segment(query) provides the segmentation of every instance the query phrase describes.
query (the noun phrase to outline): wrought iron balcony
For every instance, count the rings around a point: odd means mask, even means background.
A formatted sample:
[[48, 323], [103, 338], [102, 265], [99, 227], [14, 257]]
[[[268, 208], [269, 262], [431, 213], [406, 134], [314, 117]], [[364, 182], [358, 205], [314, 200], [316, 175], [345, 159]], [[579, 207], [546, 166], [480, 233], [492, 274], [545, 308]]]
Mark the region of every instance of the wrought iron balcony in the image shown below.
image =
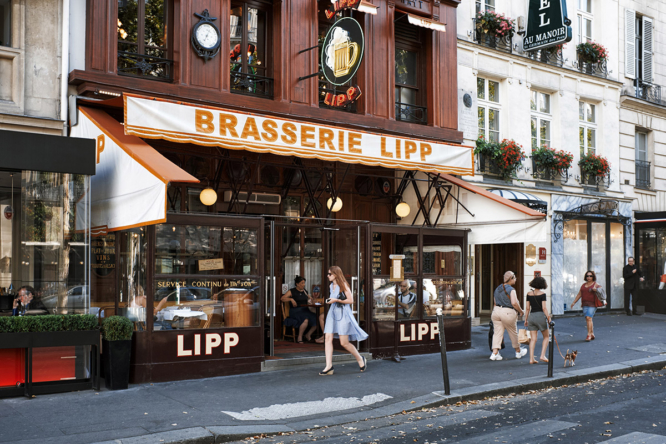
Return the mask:
[[172, 71], [173, 61], [168, 59], [118, 50], [117, 60], [118, 70], [118, 74], [123, 75], [147, 78], [164, 81], [172, 81]]
[[554, 51], [550, 51], [546, 49], [544, 50], [530, 51], [526, 52], [526, 56], [531, 59], [537, 61], [545, 63], [550, 65], [559, 67], [563, 67], [565, 60], [562, 54], [562, 50]]
[[496, 163], [491, 159], [487, 157], [482, 154], [477, 154], [477, 167], [478, 165], [477, 171], [481, 174], [487, 174], [500, 176], [501, 172]]
[[665, 105], [661, 99], [661, 86], [645, 82], [639, 79], [636, 79], [635, 84], [635, 97], [644, 100], [660, 105]]
[[513, 51], [511, 37], [506, 36], [500, 37], [487, 33], [480, 31], [476, 26], [476, 20], [473, 20], [474, 36], [474, 41], [480, 45], [500, 51], [508, 53], [512, 53]]
[[425, 125], [427, 124], [427, 107], [423, 107], [399, 102], [394, 103], [396, 107], [395, 110], [396, 120]]
[[636, 160], [635, 162], [636, 184], [636, 188], [649, 189], [650, 187], [650, 170], [651, 162]]
[[563, 171], [557, 170], [550, 168], [546, 168], [539, 166], [537, 162], [532, 158], [532, 177], [538, 180], [554, 181], [559, 179], [562, 183], [568, 182], [569, 177], [569, 173], [568, 169]]
[[273, 98], [273, 87], [274, 79], [251, 73], [247, 73], [238, 71], [233, 71], [230, 73], [231, 83], [231, 92], [241, 94], [257, 96], [268, 98]]
[[588, 63], [583, 61], [579, 58], [578, 60], [573, 62], [573, 65], [579, 72], [603, 78], [607, 78], [609, 73], [607, 66], [607, 61], [605, 60], [599, 63]]
[[611, 183], [610, 174], [610, 169], [606, 176], [596, 176], [590, 175], [585, 173], [581, 167], [580, 171], [580, 175], [577, 179], [581, 185], [597, 187], [598, 188], [602, 187], [609, 188]]

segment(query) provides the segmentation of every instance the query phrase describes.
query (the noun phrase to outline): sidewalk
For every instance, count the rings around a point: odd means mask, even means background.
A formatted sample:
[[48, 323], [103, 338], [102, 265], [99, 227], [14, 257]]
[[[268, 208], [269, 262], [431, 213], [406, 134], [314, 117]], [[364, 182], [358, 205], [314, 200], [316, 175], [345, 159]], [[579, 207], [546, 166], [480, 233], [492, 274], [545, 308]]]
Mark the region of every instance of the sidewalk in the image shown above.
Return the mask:
[[555, 349], [555, 378], [547, 378], [547, 364], [529, 365], [527, 356], [517, 361], [510, 345], [503, 351], [504, 361], [492, 362], [487, 344], [488, 326], [474, 327], [472, 333], [473, 349], [448, 353], [452, 395], [444, 397], [440, 354], [412, 356], [400, 363], [387, 360], [368, 361], [368, 371], [360, 374], [355, 363], [335, 366], [335, 376], [318, 377], [319, 367], [305, 366], [293, 369], [236, 376], [153, 384], [133, 385], [126, 391], [91, 391], [41, 396], [33, 399], [17, 398], [0, 400], [0, 442], [26, 443], [89, 443], [110, 441], [117, 443], [179, 442], [198, 443], [224, 442], [256, 434], [298, 430], [383, 416], [423, 407], [566, 384], [639, 370], [663, 368], [666, 364], [666, 316], [655, 315], [633, 316], [611, 314], [594, 317], [596, 341], [584, 342], [586, 332], [583, 317], [556, 318], [556, 336], [563, 354], [567, 349], [578, 350], [576, 367], [564, 369], [562, 359]]

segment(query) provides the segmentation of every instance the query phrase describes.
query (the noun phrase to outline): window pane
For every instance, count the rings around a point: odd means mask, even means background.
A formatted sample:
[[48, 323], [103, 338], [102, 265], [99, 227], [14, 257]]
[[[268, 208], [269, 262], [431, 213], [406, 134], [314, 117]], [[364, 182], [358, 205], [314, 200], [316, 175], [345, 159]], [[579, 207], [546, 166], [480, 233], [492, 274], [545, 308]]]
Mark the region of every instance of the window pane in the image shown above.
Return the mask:
[[[577, 220], [565, 221], [563, 232], [563, 243], [564, 257], [563, 261], [564, 297], [564, 307], [565, 311], [571, 309], [571, 304], [579, 291], [582, 284], [584, 275], [587, 269], [588, 259], [587, 221]], [[576, 307], [580, 310], [580, 301]]]
[[579, 139], [580, 151], [581, 155], [585, 155], [585, 128], [581, 127], [579, 129]]
[[395, 299], [397, 283], [389, 281], [389, 279], [374, 278], [373, 281], [373, 320], [378, 321], [393, 321], [395, 318]]
[[590, 41], [592, 36], [592, 21], [588, 19], [584, 19], [585, 29], [585, 37], [587, 41]]
[[254, 8], [248, 8], [248, 48], [247, 52], [249, 69], [249, 73], [254, 74], [263, 75], [266, 67], [265, 49], [264, 45], [265, 41], [265, 12], [259, 10]]
[[417, 52], [396, 48], [395, 55], [396, 64], [395, 69], [396, 83], [413, 86], [417, 86], [416, 77]]
[[395, 235], [395, 254], [401, 254], [405, 255], [403, 262], [404, 274], [413, 274], [417, 272], [418, 262], [418, 236], [415, 234], [406, 234], [404, 235]]
[[636, 133], [636, 159], [642, 161], [647, 161], [647, 134], [643, 133]]
[[599, 223], [593, 222], [591, 225], [591, 248], [590, 267], [595, 273], [597, 278], [596, 281], [607, 289], [606, 280], [606, 266], [607, 262], [606, 241], [606, 223]]
[[156, 279], [155, 284], [156, 292], [154, 300], [154, 330], [207, 329], [211, 328], [259, 326], [260, 304], [259, 300], [260, 289], [258, 279], [218, 279], [182, 278], [177, 280], [173, 279]]
[[531, 93], [531, 97], [530, 108], [533, 110], [537, 110], [537, 93], [536, 91], [532, 91]]
[[[144, 37], [144, 42], [146, 46], [162, 48], [166, 46], [166, 18], [167, 8], [165, 0], [157, 1], [153, 0], [145, 2], [145, 17], [144, 22], [145, 26]], [[149, 53], [148, 48], [145, 52]], [[158, 54], [154, 54], [155, 56], [159, 56]]]
[[490, 140], [494, 142], [498, 142], [499, 140], [500, 123], [499, 121], [500, 115], [500, 111], [495, 109], [488, 109], [489, 114], [488, 118], [489, 122], [489, 130]]
[[[137, 0], [126, 0], [119, 3], [118, 10], [118, 19], [117, 23], [118, 29], [118, 39], [127, 42], [137, 43], [138, 39], [138, 4]], [[130, 50], [122, 46], [121, 49], [125, 51]]]
[[596, 117], [595, 112], [596, 108], [595, 105], [590, 104], [586, 104], [587, 114], [587, 121], [593, 123], [597, 122], [596, 121]]
[[145, 230], [138, 228], [127, 231], [124, 237], [125, 243], [120, 256], [120, 268], [121, 276], [119, 300], [119, 308], [123, 308], [117, 314], [128, 318], [135, 323], [135, 330], [145, 330], [145, 310], [147, 302], [147, 295], [145, 294], [147, 266], [146, 258], [147, 254], [147, 242], [145, 234]]
[[548, 94], [540, 93], [539, 96], [539, 111], [545, 113], [550, 113], [550, 95]]
[[577, 30], [577, 43], [581, 43], [582, 39], [582, 18], [579, 14], [577, 17], [577, 25], [578, 23]]
[[482, 0], [477, 0], [476, 3], [476, 13], [482, 12], [483, 9]]
[[543, 121], [540, 121], [540, 141], [541, 145], [550, 145], [550, 122], [545, 120], [541, 120]]
[[[611, 235], [610, 244], [610, 259], [612, 264], [624, 264], [624, 228], [622, 224], [618, 223], [610, 223], [610, 230]], [[611, 267], [610, 300], [610, 306], [613, 308], [623, 308], [624, 299], [623, 285], [621, 281], [622, 275], [622, 267], [616, 266]], [[645, 267], [641, 257], [638, 265], [646, 278], [646, 282], [657, 282], [650, 279], [649, 272], [653, 272], [655, 264], [651, 264], [651, 270]], [[639, 249], [641, 253], [644, 251]]]
[[257, 233], [255, 229], [241, 228], [233, 228], [225, 227], [223, 233], [223, 238], [224, 244], [223, 248], [224, 268], [226, 274], [237, 275], [252, 275], [257, 274]]
[[478, 125], [479, 131], [481, 134], [482, 130], [484, 133], [486, 128], [485, 119], [485, 114], [486, 110], [482, 107], [478, 107]]
[[0, 46], [11, 46], [11, 0], [0, 0]]
[[463, 316], [465, 313], [465, 308], [467, 304], [463, 288], [463, 281], [460, 279], [423, 279], [423, 295], [424, 317], [434, 317], [438, 308], [441, 308], [444, 316]]
[[488, 100], [494, 102], [499, 102], [499, 82], [489, 81], [488, 84]]
[[458, 245], [451, 245], [451, 239], [441, 236], [424, 235], [423, 240], [423, 272], [426, 274], [436, 274], [440, 276], [458, 276], [462, 275], [462, 248]]
[[407, 279], [398, 283], [396, 301], [399, 319], [416, 318], [419, 312], [417, 304], [418, 297], [417, 296], [417, 288], [416, 281]]
[[477, 97], [482, 100], [485, 99], [485, 79], [481, 78], [477, 78]]
[[535, 148], [538, 146], [537, 133], [537, 119], [533, 117], [532, 119], [531, 117], [531, 129], [532, 147]]
[[594, 152], [595, 150], [596, 145], [595, 140], [596, 134], [596, 130], [587, 128], [587, 133], [587, 141], [586, 139], [588, 151], [590, 151]]
[[401, 103], [415, 105], [416, 103], [416, 90], [409, 88], [402, 87], [398, 89], [400, 90], [400, 96], [398, 97], [400, 102]]
[[585, 119], [585, 105], [587, 105], [583, 102], [579, 102], [579, 119], [580, 121], [584, 121]]
[[[218, 259], [222, 257], [222, 228], [192, 225], [181, 225], [161, 224], [156, 226], [156, 243], [155, 270], [156, 274], [220, 274], [221, 269], [207, 270], [200, 271], [200, 260], [209, 259]], [[231, 264], [224, 263], [224, 268], [228, 268]]]
[[242, 56], [241, 43], [243, 30], [242, 9], [240, 6], [235, 8], [231, 9], [230, 18], [230, 68], [231, 72], [238, 72], [241, 70]]

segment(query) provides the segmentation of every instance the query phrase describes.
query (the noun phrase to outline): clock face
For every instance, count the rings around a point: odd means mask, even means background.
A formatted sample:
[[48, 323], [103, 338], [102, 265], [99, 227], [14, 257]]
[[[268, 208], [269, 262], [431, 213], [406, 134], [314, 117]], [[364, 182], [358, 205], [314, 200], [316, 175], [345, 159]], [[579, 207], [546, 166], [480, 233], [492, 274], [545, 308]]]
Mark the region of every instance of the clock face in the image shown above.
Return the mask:
[[219, 38], [217, 31], [212, 25], [207, 23], [202, 23], [196, 30], [195, 36], [197, 41], [202, 47], [207, 48], [211, 48], [215, 47], [218, 42]]

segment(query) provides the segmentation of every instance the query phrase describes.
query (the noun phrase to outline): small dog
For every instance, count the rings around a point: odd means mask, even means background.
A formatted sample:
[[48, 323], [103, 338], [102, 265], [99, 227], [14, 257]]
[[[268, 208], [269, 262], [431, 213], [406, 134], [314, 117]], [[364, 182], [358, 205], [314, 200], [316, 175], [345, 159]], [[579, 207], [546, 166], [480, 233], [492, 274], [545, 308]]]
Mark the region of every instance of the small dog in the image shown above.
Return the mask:
[[566, 367], [568, 363], [569, 363], [571, 367], [575, 366], [575, 362], [577, 355], [577, 350], [575, 350], [571, 352], [570, 353], [568, 348], [567, 350], [564, 361], [564, 367]]

